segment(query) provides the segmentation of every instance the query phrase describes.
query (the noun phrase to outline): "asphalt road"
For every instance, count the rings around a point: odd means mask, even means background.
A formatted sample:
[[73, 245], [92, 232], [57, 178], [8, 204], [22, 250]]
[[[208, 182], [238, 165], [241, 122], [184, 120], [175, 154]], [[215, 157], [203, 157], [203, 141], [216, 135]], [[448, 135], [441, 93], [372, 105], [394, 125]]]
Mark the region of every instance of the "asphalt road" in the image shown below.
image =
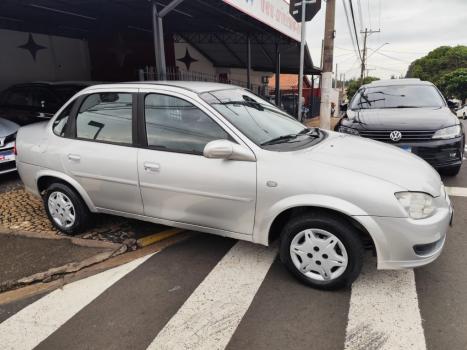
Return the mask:
[[[46, 295], [0, 306], [0, 348], [11, 349], [93, 349], [97, 348], [118, 349], [287, 349], [466, 349], [467, 339], [467, 253], [467, 197], [451, 197], [455, 210], [453, 226], [449, 231], [445, 249], [441, 257], [428, 266], [413, 270], [399, 271], [376, 271], [371, 267], [375, 262], [373, 257], [367, 255], [366, 268], [351, 289], [334, 292], [322, 292], [305, 287], [291, 277], [277, 259], [275, 247], [266, 248], [229, 239], [207, 235], [199, 235], [154, 255], [73, 283]], [[467, 166], [464, 166], [457, 177], [444, 179], [445, 185], [467, 188]]]

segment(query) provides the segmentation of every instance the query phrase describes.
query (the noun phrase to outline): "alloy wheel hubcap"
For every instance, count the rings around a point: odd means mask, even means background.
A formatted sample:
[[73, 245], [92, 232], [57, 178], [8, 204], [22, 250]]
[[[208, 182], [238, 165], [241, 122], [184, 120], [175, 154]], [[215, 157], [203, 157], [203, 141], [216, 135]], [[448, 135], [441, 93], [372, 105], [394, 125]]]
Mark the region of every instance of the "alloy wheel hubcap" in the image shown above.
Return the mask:
[[312, 228], [299, 232], [293, 239], [290, 245], [290, 254], [292, 261], [297, 269], [303, 274], [311, 279], [319, 281], [329, 281], [337, 278], [345, 272], [348, 264], [348, 257], [346, 249], [341, 240], [331, 233], [325, 230]]
[[48, 202], [48, 209], [53, 219], [56, 224], [63, 228], [69, 228], [74, 224], [76, 215], [75, 210], [73, 204], [68, 196], [61, 192], [56, 191], [52, 193], [49, 197]]

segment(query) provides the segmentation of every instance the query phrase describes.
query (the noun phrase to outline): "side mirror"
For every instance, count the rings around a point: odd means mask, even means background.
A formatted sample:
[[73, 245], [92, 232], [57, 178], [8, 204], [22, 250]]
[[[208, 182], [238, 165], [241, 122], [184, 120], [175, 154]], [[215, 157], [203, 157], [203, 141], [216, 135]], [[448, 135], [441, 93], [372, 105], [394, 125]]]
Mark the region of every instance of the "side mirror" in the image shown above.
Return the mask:
[[457, 106], [458, 105], [454, 102], [450, 100], [447, 100], [447, 102], [448, 108], [453, 109], [455, 109]]
[[348, 104], [346, 103], [344, 103], [340, 105], [340, 108], [341, 112], [346, 112], [348, 108]]
[[227, 140], [215, 140], [208, 143], [205, 147], [203, 153], [204, 157], [208, 158], [219, 159], [233, 160], [246, 161], [257, 161], [253, 153], [250, 149]]

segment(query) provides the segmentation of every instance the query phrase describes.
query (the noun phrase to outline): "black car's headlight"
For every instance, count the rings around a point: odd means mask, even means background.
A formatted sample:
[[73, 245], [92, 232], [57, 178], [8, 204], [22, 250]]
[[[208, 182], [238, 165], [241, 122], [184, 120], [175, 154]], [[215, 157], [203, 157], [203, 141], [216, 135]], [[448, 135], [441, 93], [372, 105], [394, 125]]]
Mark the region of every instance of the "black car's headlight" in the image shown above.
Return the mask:
[[462, 131], [460, 125], [455, 125], [445, 128], [441, 129], [435, 132], [433, 136], [431, 137], [434, 139], [449, 139], [461, 136], [462, 135]]
[[359, 136], [359, 134], [358, 130], [348, 127], [343, 126], [339, 126], [338, 128], [338, 132], [350, 134], [354, 135]]

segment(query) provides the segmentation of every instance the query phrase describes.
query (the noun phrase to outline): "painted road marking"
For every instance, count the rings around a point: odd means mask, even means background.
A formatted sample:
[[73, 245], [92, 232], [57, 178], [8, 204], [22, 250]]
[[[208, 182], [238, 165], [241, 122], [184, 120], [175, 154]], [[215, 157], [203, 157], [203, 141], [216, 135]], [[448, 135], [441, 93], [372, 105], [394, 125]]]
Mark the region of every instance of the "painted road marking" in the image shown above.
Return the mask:
[[467, 188], [465, 187], [445, 187], [446, 193], [450, 196], [456, 196], [467, 197]]
[[0, 348], [6, 350], [27, 350], [32, 349], [44, 340], [82, 309], [116, 282], [151, 257], [153, 253], [135, 260], [131, 262], [90, 277], [65, 285], [62, 289], [58, 289], [26, 307], [2, 323], [0, 325]]
[[147, 246], [174, 236], [183, 231], [184, 230], [172, 228], [174, 229], [169, 229], [138, 239], [137, 242], [138, 247], [145, 247]]
[[251, 303], [275, 258], [278, 250], [240, 241], [229, 251], [197, 288], [151, 343], [148, 349], [224, 349], [228, 343]]
[[374, 262], [368, 258], [364, 264], [364, 270], [361, 275], [354, 283], [352, 287], [345, 344], [345, 350], [375, 349], [382, 350], [395, 350], [400, 349], [425, 350], [426, 346], [421, 319], [415, 283], [414, 270], [377, 271]]

